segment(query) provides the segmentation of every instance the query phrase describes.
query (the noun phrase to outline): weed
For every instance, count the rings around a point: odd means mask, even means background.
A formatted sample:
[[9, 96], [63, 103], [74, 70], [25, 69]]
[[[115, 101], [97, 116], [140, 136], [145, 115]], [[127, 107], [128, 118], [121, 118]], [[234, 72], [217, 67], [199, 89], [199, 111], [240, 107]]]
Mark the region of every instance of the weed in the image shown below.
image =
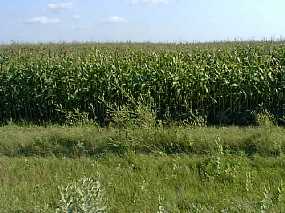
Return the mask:
[[73, 183], [72, 183], [65, 187], [60, 187], [60, 192], [61, 198], [58, 205], [57, 212], [78, 213], [88, 213], [92, 212], [97, 213], [102, 213], [107, 211], [107, 206], [105, 194], [104, 190], [101, 184], [97, 179], [89, 178], [83, 178], [78, 181]]

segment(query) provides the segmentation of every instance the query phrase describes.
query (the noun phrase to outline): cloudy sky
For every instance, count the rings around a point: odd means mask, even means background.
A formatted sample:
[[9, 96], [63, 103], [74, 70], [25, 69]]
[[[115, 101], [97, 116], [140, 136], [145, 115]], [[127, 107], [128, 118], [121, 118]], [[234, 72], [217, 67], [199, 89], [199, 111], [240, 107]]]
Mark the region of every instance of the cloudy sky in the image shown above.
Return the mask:
[[24, 42], [55, 41], [166, 41], [206, 41], [219, 40], [276, 38], [285, 37], [285, 0], [8, 0], [0, 0], [0, 43], [13, 41]]

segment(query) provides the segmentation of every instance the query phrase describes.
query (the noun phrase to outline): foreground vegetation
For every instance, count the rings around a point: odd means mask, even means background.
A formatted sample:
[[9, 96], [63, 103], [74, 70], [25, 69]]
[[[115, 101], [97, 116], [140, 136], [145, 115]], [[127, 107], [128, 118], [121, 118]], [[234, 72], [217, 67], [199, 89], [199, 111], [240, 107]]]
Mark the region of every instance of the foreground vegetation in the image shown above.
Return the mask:
[[102, 125], [107, 125], [112, 118], [112, 113], [124, 107], [135, 112], [138, 104], [151, 109], [159, 120], [170, 120], [192, 122], [201, 118], [211, 124], [253, 124], [258, 113], [266, 110], [276, 117], [280, 123], [285, 112], [285, 56], [284, 42], [248, 42], [246, 43], [188, 44], [73, 44], [9, 45], [0, 47], [0, 121], [5, 123], [11, 120], [15, 122], [19, 121], [64, 123], [72, 113], [82, 113], [90, 119], [95, 120]]
[[[284, 177], [285, 131], [281, 124], [285, 124], [285, 53], [284, 42], [246, 42], [240, 43], [193, 44], [71, 44], [12, 45], [0, 46], [0, 141], [0, 212], [159, 212], [283, 212], [285, 208]], [[228, 126], [235, 123], [241, 126]]]
[[106, 156], [97, 160], [84, 158], [76, 159], [36, 158], [11, 158], [1, 157], [1, 175], [0, 206], [1, 212], [55, 212], [57, 208], [59, 212], [68, 212], [68, 209], [73, 209], [76, 213], [75, 209], [86, 209], [78, 212], [94, 212], [87, 209], [104, 209], [108, 212], [221, 212], [269, 212], [283, 212], [285, 208], [284, 203], [284, 157], [270, 158], [265, 158], [258, 156], [250, 158], [226, 155], [214, 157], [206, 156], [200, 158], [193, 156], [155, 156], [135, 155], [131, 153], [122, 157], [114, 156]]
[[92, 126], [63, 127], [57, 126], [44, 127], [27, 126], [21, 127], [12, 125], [0, 128], [0, 206], [1, 212], [144, 212], [282, 212], [285, 208], [284, 196], [285, 132], [283, 128], [270, 125], [261, 127], [247, 128], [229, 127], [225, 128], [175, 127], [164, 128], [160, 127], [116, 129], [112, 128], [104, 129]]

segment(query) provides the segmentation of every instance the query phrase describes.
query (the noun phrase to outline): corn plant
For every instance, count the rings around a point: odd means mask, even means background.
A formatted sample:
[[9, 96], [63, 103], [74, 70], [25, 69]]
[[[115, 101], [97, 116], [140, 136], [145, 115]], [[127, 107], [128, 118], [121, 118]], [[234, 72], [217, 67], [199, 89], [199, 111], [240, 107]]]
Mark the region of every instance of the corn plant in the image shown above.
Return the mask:
[[197, 44], [152, 44], [59, 44], [24, 45], [18, 44], [0, 46], [0, 119], [2, 123], [10, 120], [17, 121], [46, 122], [65, 123], [66, 115], [61, 111], [70, 112], [77, 110], [86, 114], [89, 120], [95, 120], [102, 124], [106, 124], [112, 119], [109, 112], [115, 109], [126, 107], [135, 111], [138, 103], [146, 106], [154, 112], [158, 120], [187, 121], [192, 124], [198, 118], [205, 118], [205, 122], [211, 124], [250, 124], [256, 122], [256, 114], [266, 111], [279, 120], [285, 115], [285, 53], [284, 42], [248, 42], [240, 43], [229, 43]]

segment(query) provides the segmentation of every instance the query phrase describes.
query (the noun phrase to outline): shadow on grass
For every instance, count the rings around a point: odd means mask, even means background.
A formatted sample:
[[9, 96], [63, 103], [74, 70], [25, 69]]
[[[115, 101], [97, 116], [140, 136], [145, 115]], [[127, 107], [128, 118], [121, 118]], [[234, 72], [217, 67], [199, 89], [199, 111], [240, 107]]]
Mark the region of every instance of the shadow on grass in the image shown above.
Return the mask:
[[87, 140], [82, 140], [78, 139], [59, 136], [52, 136], [47, 138], [41, 139], [35, 139], [32, 143], [18, 147], [14, 154], [10, 153], [5, 153], [9, 156], [17, 157], [18, 156], [23, 156], [27, 157], [32, 156], [45, 157], [49, 156], [74, 158], [83, 157], [98, 156], [103, 155], [107, 153], [119, 154], [123, 154], [128, 151], [126, 147], [122, 144], [118, 144], [108, 143], [107, 139], [104, 143], [93, 143]]
[[253, 156], [257, 154], [264, 156], [279, 156], [285, 152], [285, 133], [281, 128], [273, 131], [269, 130], [256, 129], [250, 130], [230, 129], [226, 130], [218, 129], [206, 129], [166, 129], [146, 129], [124, 130], [112, 130], [101, 133], [95, 132], [70, 135], [65, 132], [55, 133], [51, 131], [46, 134], [41, 133], [27, 138], [24, 143], [18, 143], [7, 149], [4, 145], [0, 143], [0, 154], [11, 157], [31, 156], [38, 157], [45, 157], [49, 156], [74, 158], [83, 157], [99, 157], [107, 154], [122, 155], [130, 152], [134, 152], [140, 154], [157, 154], [174, 155], [178, 154], [195, 155], [212, 155], [218, 153], [222, 147], [223, 152], [235, 155]]

